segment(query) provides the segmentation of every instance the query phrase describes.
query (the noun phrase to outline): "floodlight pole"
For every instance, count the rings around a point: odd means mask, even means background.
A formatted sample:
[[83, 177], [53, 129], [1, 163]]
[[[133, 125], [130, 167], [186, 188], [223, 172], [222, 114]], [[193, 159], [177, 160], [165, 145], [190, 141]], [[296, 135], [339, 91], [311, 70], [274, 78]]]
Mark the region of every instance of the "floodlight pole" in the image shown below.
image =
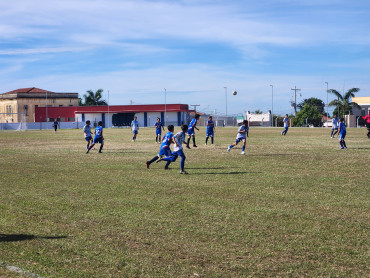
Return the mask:
[[47, 94], [47, 90], [46, 92], [46, 122], [48, 122], [48, 103]]
[[109, 89], [108, 91], [108, 118], [107, 116], [108, 120], [108, 129], [109, 127], [109, 111], [110, 113], [109, 108]]
[[167, 124], [166, 113], [166, 88], [164, 88], [165, 98], [165, 112], [164, 119], [165, 117], [164, 121], [166, 127]]
[[327, 116], [327, 128], [328, 126], [328, 82], [325, 82], [327, 86], [327, 110], [326, 108], [327, 112], [326, 110], [327, 114], [326, 112]]
[[228, 113], [227, 108], [227, 87], [224, 87], [225, 91], [225, 97], [226, 111], [226, 118]]
[[272, 118], [271, 125], [273, 128], [273, 85], [270, 85], [272, 89], [272, 103], [271, 116]]

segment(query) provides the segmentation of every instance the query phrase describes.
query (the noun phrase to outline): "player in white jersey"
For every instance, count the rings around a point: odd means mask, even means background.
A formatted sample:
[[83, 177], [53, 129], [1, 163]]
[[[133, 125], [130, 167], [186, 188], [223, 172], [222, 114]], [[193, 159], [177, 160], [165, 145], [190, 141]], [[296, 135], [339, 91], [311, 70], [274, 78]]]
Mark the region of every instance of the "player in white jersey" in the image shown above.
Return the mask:
[[331, 138], [334, 138], [336, 133], [338, 132], [339, 120], [337, 117], [337, 115], [334, 115], [333, 119], [332, 120], [332, 125]]
[[134, 142], [136, 141], [137, 133], [138, 135], [139, 125], [137, 119], [136, 115], [135, 117], [134, 115], [134, 119], [131, 123], [131, 130], [133, 133], [133, 137], [132, 141]]
[[158, 162], [162, 160], [167, 162], [167, 163], [165, 167], [167, 169], [171, 162], [175, 162], [178, 156], [182, 157], [181, 158], [180, 167], [180, 174], [188, 174], [184, 169], [186, 156], [185, 155], [183, 151], [182, 143], [186, 142], [185, 141], [185, 134], [188, 130], [188, 126], [186, 125], [182, 125], [181, 128], [182, 131], [179, 132], [173, 137], [175, 142], [174, 150], [171, 155], [171, 156], [163, 158], [156, 161]]
[[84, 137], [87, 142], [87, 150], [89, 147], [91, 142], [92, 144], [93, 142], [93, 141], [91, 133], [90, 121], [88, 119], [86, 122], [86, 125], [83, 127]]
[[243, 142], [243, 145], [241, 154], [243, 154], [244, 156], [245, 153], [246, 137], [249, 137], [249, 130], [248, 121], [246, 120], [244, 120], [242, 125], [239, 127], [237, 136], [236, 137], [236, 142], [229, 146], [227, 150], [228, 152], [241, 141]]
[[284, 126], [284, 131], [281, 132], [281, 135], [285, 136], [287, 134], [289, 126], [289, 121], [288, 114], [286, 114], [283, 120]]

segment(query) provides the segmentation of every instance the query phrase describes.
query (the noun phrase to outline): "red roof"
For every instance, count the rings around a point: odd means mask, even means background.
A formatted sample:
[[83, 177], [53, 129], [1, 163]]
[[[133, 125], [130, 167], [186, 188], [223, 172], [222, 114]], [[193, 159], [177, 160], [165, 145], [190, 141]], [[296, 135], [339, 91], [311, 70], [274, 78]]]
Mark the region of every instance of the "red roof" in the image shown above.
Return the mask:
[[9, 92], [3, 93], [6, 94], [23, 93], [53, 93], [53, 92], [33, 87], [31, 88], [25, 88], [17, 89]]

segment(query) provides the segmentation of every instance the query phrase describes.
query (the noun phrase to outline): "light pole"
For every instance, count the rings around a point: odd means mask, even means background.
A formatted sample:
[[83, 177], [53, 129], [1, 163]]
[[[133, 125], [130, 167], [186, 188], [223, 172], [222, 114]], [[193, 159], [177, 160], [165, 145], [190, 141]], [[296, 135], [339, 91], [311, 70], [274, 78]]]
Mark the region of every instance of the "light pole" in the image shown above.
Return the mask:
[[270, 85], [272, 89], [272, 103], [271, 116], [272, 118], [271, 125], [273, 128], [273, 85]]
[[327, 106], [326, 111], [327, 109], [326, 113], [327, 111], [326, 115], [327, 113], [327, 128], [328, 126], [328, 82], [325, 82], [327, 86], [327, 92], [326, 90], [327, 94], [327, 104], [326, 104]]
[[108, 123], [108, 127], [109, 129], [109, 111], [110, 113], [109, 108], [109, 89], [108, 91], [108, 114], [107, 119], [108, 117], [107, 121]]
[[165, 117], [164, 121], [166, 127], [167, 124], [166, 119], [166, 88], [164, 88], [165, 98], [165, 112], [164, 119]]
[[226, 101], [225, 99], [226, 107], [226, 118], [228, 113], [227, 108], [227, 87], [224, 87], [225, 91], [225, 95]]

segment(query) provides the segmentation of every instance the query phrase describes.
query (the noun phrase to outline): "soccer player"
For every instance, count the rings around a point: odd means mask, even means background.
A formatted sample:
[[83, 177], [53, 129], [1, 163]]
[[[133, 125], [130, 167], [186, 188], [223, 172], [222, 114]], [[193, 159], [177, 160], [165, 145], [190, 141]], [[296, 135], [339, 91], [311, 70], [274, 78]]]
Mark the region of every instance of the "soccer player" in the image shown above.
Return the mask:
[[211, 138], [211, 143], [213, 146], [214, 140], [214, 131], [215, 133], [214, 123], [212, 119], [212, 116], [209, 116], [208, 120], [206, 124], [207, 128], [206, 133], [206, 139], [205, 144], [206, 146], [209, 138], [210, 136]]
[[193, 147], [195, 147], [196, 149], [197, 146], [195, 142], [195, 133], [194, 129], [197, 129], [199, 132], [199, 130], [196, 126], [198, 119], [199, 121], [200, 116], [199, 114], [195, 114], [195, 116], [192, 120], [189, 125], [188, 130], [187, 132], [188, 136], [186, 147], [189, 149], [190, 149], [189, 145], [191, 136], [193, 140]]
[[157, 144], [161, 142], [161, 134], [162, 128], [164, 132], [164, 129], [163, 124], [161, 122], [159, 117], [158, 116], [157, 121], [154, 125], [156, 128], [156, 142]]
[[[165, 156], [167, 157], [171, 155], [171, 151], [170, 146], [171, 143], [175, 143], [173, 137], [174, 126], [172, 125], [168, 125], [168, 133], [163, 137], [161, 147], [160, 145], [160, 150], [157, 156], [153, 157], [151, 160], [146, 162], [146, 168], [150, 169], [149, 168], [151, 163]], [[165, 167], [165, 169], [169, 169], [167, 168]]]
[[334, 135], [338, 132], [338, 128], [339, 118], [338, 120], [337, 115], [334, 115], [333, 119], [332, 120], [332, 126], [331, 137], [332, 139], [336, 136]]
[[246, 137], [249, 137], [249, 130], [248, 121], [246, 120], [244, 120], [242, 125], [239, 127], [237, 136], [236, 137], [236, 142], [229, 146], [227, 150], [228, 152], [241, 141], [243, 141], [243, 145], [241, 154], [243, 154], [244, 156], [245, 153]]
[[136, 141], [137, 133], [138, 135], [139, 125], [137, 119], [136, 115], [135, 117], [134, 115], [134, 119], [131, 123], [131, 130], [133, 133], [133, 137], [132, 141], [134, 142]]
[[56, 119], [53, 123], [53, 125], [55, 133], [57, 132], [57, 129], [59, 124], [57, 120]]
[[341, 147], [339, 148], [342, 149], [347, 149], [346, 144], [344, 138], [345, 140], [346, 132], [346, 128], [344, 122], [344, 118], [341, 118], [339, 121], [339, 131], [338, 129], [339, 135], [339, 142]]
[[94, 139], [93, 144], [91, 144], [89, 148], [88, 148], [86, 153], [90, 153], [88, 152], [94, 147], [96, 143], [100, 143], [101, 144], [100, 146], [99, 153], [102, 153], [103, 145], [104, 145], [103, 130], [103, 122], [99, 120], [98, 125], [95, 130], [95, 135]]
[[179, 155], [181, 157], [180, 168], [180, 174], [188, 174], [184, 169], [186, 156], [185, 155], [183, 151], [182, 143], [185, 142], [185, 134], [188, 130], [188, 126], [186, 125], [182, 125], [181, 128], [182, 131], [178, 132], [173, 138], [175, 143], [174, 150], [170, 156], [157, 160], [157, 162], [162, 161], [160, 160], [167, 161], [165, 168], [167, 170], [171, 162], [175, 162]]
[[285, 130], [284, 128], [284, 131], [280, 132], [282, 133], [280, 134], [285, 136], [287, 133], [289, 125], [289, 121], [288, 114], [286, 114], [283, 120]]
[[87, 142], [87, 150], [89, 147], [91, 142], [92, 144], [93, 142], [93, 141], [91, 133], [90, 121], [88, 120], [87, 119], [86, 124], [83, 128], [84, 135], [85, 139]]
[[366, 123], [367, 131], [368, 131], [367, 135], [370, 140], [370, 109], [368, 112], [368, 115], [364, 116], [366, 117], [363, 117]]

